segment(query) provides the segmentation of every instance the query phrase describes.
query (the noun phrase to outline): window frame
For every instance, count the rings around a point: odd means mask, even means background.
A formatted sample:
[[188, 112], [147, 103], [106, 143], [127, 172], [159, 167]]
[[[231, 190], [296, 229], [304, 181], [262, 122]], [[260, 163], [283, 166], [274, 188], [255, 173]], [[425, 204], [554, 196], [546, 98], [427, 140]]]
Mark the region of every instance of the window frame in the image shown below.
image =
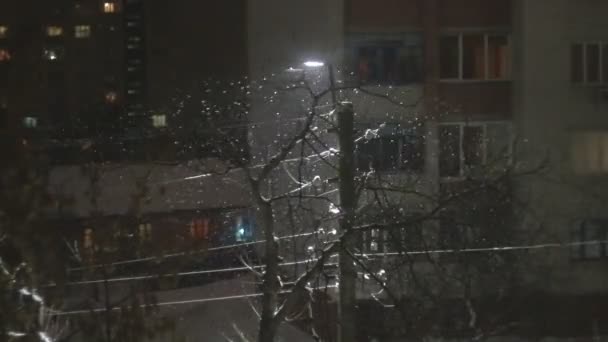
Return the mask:
[[47, 25], [45, 29], [45, 33], [47, 37], [52, 38], [58, 38], [63, 36], [64, 34], [64, 30], [63, 26], [59, 25]]
[[140, 244], [147, 244], [153, 241], [153, 231], [152, 224], [148, 221], [144, 221], [146, 222], [141, 222], [138, 224], [138, 228], [137, 232], [138, 236], [138, 240]]
[[74, 38], [79, 39], [83, 39], [90, 38], [92, 31], [91, 25], [85, 24], [74, 25]]
[[[376, 140], [379, 144], [378, 151], [376, 151], [379, 155], [379, 159], [383, 164], [385, 157], [383, 141], [392, 138], [397, 140], [397, 157], [395, 161], [395, 167], [374, 169], [375, 172], [387, 174], [396, 173], [400, 173], [423, 174], [426, 166], [425, 163], [427, 157], [426, 152], [426, 145], [424, 137], [425, 131], [425, 126], [413, 127], [403, 127], [398, 123], [385, 123], [386, 126], [391, 126], [387, 130], [394, 130], [394, 134], [389, 134], [380, 128], [378, 130], [377, 136], [369, 140], [365, 140], [361, 143], [355, 142], [355, 164], [359, 172], [369, 172], [369, 168], [363, 169], [358, 167], [361, 163], [359, 153], [360, 144], [362, 145]], [[420, 139], [421, 151], [421, 163], [420, 167], [404, 167], [403, 156], [403, 148], [408, 144], [404, 141], [407, 136], [409, 131], [412, 134], [418, 133], [416, 139]], [[361, 134], [365, 131], [364, 127], [377, 127], [372, 124], [360, 124]]]
[[[571, 133], [570, 153], [571, 165], [571, 169], [574, 174], [581, 177], [585, 177], [602, 176], [608, 174], [608, 130], [590, 130], [576, 130]], [[589, 142], [593, 135], [597, 135], [599, 144], [590, 146]], [[596, 159], [594, 165], [591, 165], [589, 158], [593, 153]], [[579, 156], [582, 148], [584, 148], [584, 156]], [[587, 150], [592, 147], [591, 151]]]
[[[608, 41], [601, 41], [596, 40], [592, 41], [587, 41], [573, 42], [570, 46], [570, 83], [577, 86], [595, 86], [608, 84], [608, 73], [604, 72], [604, 68], [608, 68], [608, 63], [604, 64], [604, 54], [608, 54]], [[597, 45], [598, 49], [598, 82], [588, 82], [588, 75], [587, 71], [589, 66], [588, 65], [587, 56], [588, 46]], [[582, 81], [575, 81], [573, 78], [573, 48], [578, 45], [582, 47], [581, 59], [582, 67], [580, 70], [582, 74]]]
[[22, 122], [23, 126], [28, 129], [34, 129], [38, 127], [38, 118], [34, 116], [25, 116], [24, 118], [23, 116]]
[[47, 62], [51, 63], [55, 63], [61, 61], [64, 57], [64, 52], [65, 52], [64, 48], [55, 46], [48, 46], [50, 47], [45, 47], [43, 50], [43, 57]]
[[[575, 221], [574, 228], [571, 232], [571, 239], [570, 258], [574, 261], [585, 261], [602, 260], [608, 258], [608, 232], [608, 219], [604, 218], [592, 218], [590, 219], [583, 219], [576, 222]], [[583, 242], [592, 241], [595, 240], [599, 241], [597, 248], [599, 248], [599, 256], [591, 256], [587, 249], [589, 245], [583, 244]], [[599, 230], [595, 232], [597, 236], [593, 238], [588, 237], [592, 232], [586, 230], [589, 228], [588, 223], [596, 224], [599, 226]]]
[[119, 12], [118, 3], [117, 1], [103, 1], [102, 4], [102, 12], [105, 14], [115, 14]]
[[[481, 150], [482, 148], [482, 165], [487, 165], [488, 159], [488, 125], [504, 125], [509, 132], [509, 140], [507, 153], [509, 157], [507, 161], [509, 165], [512, 161], [513, 149], [513, 126], [512, 122], [505, 120], [501, 120], [497, 121], [474, 121], [442, 122], [438, 123], [438, 130], [443, 126], [459, 126], [459, 171], [457, 176], [442, 176], [440, 167], [441, 161], [441, 142], [439, 142], [438, 165], [439, 176], [442, 181], [461, 180], [466, 176], [468, 167], [465, 162], [464, 137], [464, 132], [466, 127], [482, 127], [482, 133], [483, 131]], [[438, 139], [441, 140], [441, 135], [438, 131]]]
[[[347, 55], [349, 60], [348, 64], [352, 66], [354, 76], [358, 82], [366, 84], [389, 86], [404, 86], [423, 83], [425, 78], [425, 45], [423, 32], [419, 30], [405, 30], [407, 31], [387, 32], [350, 32], [347, 36], [345, 40]], [[417, 57], [412, 51], [416, 48], [420, 49], [420, 59], [417, 71], [419, 75], [411, 79], [401, 79], [402, 73], [398, 71], [395, 76], [395, 80], [383, 79], [370, 79], [363, 82], [358, 72], [360, 57], [360, 51], [363, 49], [395, 49], [395, 64], [398, 70], [403, 67], [401, 60], [404, 56], [411, 57]]]
[[[442, 77], [440, 67], [439, 68], [439, 82], [456, 82], [460, 83], [473, 82], [500, 82], [511, 81], [513, 69], [512, 64], [512, 34], [509, 32], [504, 32], [500, 31], [494, 32], [465, 31], [453, 32], [447, 32], [441, 33], [440, 38], [447, 37], [457, 37], [458, 55], [457, 67], [458, 71], [458, 75], [456, 78]], [[482, 36], [484, 44], [484, 78], [464, 78], [464, 52], [463, 37], [469, 35], [477, 36], [476, 35]], [[503, 78], [489, 78], [489, 37], [505, 37], [507, 41], [507, 75]], [[441, 62], [441, 53], [438, 58]], [[438, 50], [441, 51], [441, 45]]]
[[167, 115], [165, 114], [155, 114], [151, 116], [152, 126], [159, 129], [166, 128], [167, 126]]
[[6, 63], [11, 61], [13, 57], [9, 49], [4, 48], [0, 48], [0, 63]]

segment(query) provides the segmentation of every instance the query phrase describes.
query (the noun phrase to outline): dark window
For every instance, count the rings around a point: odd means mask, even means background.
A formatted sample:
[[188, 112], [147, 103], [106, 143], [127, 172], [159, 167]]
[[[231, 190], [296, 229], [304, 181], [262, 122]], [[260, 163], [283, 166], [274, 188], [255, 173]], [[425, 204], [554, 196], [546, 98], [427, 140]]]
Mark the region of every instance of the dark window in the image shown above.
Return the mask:
[[460, 176], [460, 126], [456, 125], [439, 126], [440, 153], [439, 160], [440, 175], [446, 177]]
[[576, 83], [580, 83], [584, 81], [583, 76], [583, 44], [574, 44], [571, 48], [571, 78], [572, 82]]
[[506, 34], [483, 34], [468, 34], [448, 35], [440, 38], [440, 78], [445, 79], [477, 80], [498, 79], [508, 79], [510, 75], [510, 51], [509, 36]]
[[441, 249], [457, 250], [469, 248], [471, 247], [472, 239], [472, 228], [468, 225], [453, 219], [452, 217], [445, 216], [440, 218], [438, 242], [438, 247]]
[[0, 98], [0, 128], [2, 128], [6, 127], [8, 119], [7, 108], [8, 107], [7, 103], [7, 99], [5, 97], [1, 97], [3, 98]]
[[604, 44], [602, 47], [602, 62], [601, 60], [602, 66], [602, 80], [604, 83], [608, 82], [608, 44]]
[[405, 170], [419, 172], [424, 168], [424, 139], [418, 129], [404, 130], [395, 125], [385, 130], [380, 129], [376, 138], [367, 140], [363, 139], [357, 143], [356, 149], [358, 170], [367, 171], [371, 169], [378, 171]]
[[420, 34], [405, 34], [403, 35], [354, 35], [350, 37], [351, 42], [349, 43], [354, 49], [354, 63], [353, 68], [362, 83], [393, 84], [403, 84], [422, 81], [423, 59], [422, 39]]
[[571, 58], [570, 62], [571, 66], [571, 80], [573, 83], [588, 84], [608, 83], [608, 44], [592, 43], [578, 43], [571, 46]]
[[439, 126], [439, 133], [440, 153], [439, 159], [440, 176], [445, 177], [454, 177], [466, 174], [482, 166], [497, 169], [505, 167], [510, 161], [512, 134], [510, 126], [503, 122], [487, 122], [470, 124], [465, 123], [443, 124]]
[[600, 81], [599, 76], [600, 76], [599, 72], [600, 54], [600, 46], [596, 44], [588, 44], [586, 51], [586, 81], [589, 83], [596, 83]]
[[508, 38], [505, 36], [488, 36], [488, 79], [504, 79], [508, 77], [509, 73], [509, 59]]
[[484, 58], [485, 54], [484, 49], [484, 37], [481, 35], [464, 35], [463, 40], [462, 65], [463, 79], [484, 79], [485, 72], [484, 68], [485, 68]]
[[608, 256], [608, 252], [606, 240], [608, 239], [608, 220], [602, 220], [594, 219], [592, 220], [586, 220], [574, 229], [572, 239], [572, 257], [576, 259], [594, 259]]
[[483, 126], [463, 126], [463, 147], [464, 161], [466, 166], [469, 167], [479, 166], [483, 164], [484, 160], [483, 159], [484, 155], [483, 150]]
[[441, 37], [440, 46], [440, 74], [441, 78], [446, 79], [454, 79], [459, 78], [459, 40], [458, 36], [445, 36]]

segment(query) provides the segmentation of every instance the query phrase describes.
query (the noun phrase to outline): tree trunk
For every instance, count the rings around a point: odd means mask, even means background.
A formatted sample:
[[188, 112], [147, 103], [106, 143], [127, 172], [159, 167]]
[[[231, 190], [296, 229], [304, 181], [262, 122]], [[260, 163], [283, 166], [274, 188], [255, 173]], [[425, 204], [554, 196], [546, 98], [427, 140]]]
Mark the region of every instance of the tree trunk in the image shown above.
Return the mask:
[[[344, 104], [339, 107], [338, 113], [339, 139], [339, 183], [340, 203], [343, 216], [340, 220], [340, 229], [342, 234], [352, 231], [356, 201], [354, 179], [354, 122], [353, 108], [351, 104]], [[338, 342], [356, 342], [356, 282], [357, 272], [353, 261], [347, 251], [353, 251], [355, 234], [347, 234], [340, 249], [339, 256], [339, 317]]]
[[264, 230], [264, 237], [266, 241], [265, 248], [265, 272], [263, 276], [262, 302], [261, 319], [258, 337], [258, 342], [273, 342], [275, 338], [278, 326], [275, 317], [276, 309], [277, 311], [278, 296], [280, 289], [278, 266], [278, 246], [275, 240], [273, 215], [271, 203], [260, 203], [260, 208], [262, 216], [262, 226]]

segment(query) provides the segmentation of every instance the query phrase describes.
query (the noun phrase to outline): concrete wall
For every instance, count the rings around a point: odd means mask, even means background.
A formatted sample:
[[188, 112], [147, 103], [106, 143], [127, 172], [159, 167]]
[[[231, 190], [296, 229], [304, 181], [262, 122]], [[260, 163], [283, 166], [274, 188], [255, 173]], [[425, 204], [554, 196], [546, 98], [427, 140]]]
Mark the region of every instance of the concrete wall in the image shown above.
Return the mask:
[[[606, 202], [601, 193], [608, 189], [605, 175], [593, 178], [577, 176], [573, 173], [571, 154], [572, 131], [579, 128], [604, 129], [608, 127], [608, 103], [597, 96], [597, 88], [573, 85], [570, 80], [570, 47], [575, 42], [608, 40], [608, 24], [605, 20], [605, 15], [608, 11], [608, 3], [603, 1], [585, 0], [578, 1], [562, 0], [532, 1], [519, 0], [516, 5], [515, 62], [515, 118], [522, 143], [520, 147], [530, 164], [549, 156], [551, 169], [546, 176], [531, 179], [521, 185], [522, 197], [529, 199], [534, 211], [532, 226], [542, 223], [549, 233], [539, 239], [546, 241], [570, 241], [570, 230], [584, 218], [606, 217]], [[605, 291], [608, 275], [600, 261], [571, 261], [569, 249], [560, 248], [553, 251], [536, 254], [548, 260], [547, 267], [552, 276], [543, 278], [540, 286], [549, 290], [572, 292], [590, 292]]]
[[[52, 169], [49, 178], [50, 193], [58, 198], [56, 213], [76, 217], [86, 217], [95, 212], [102, 215], [120, 215], [134, 212], [147, 213], [169, 212], [175, 210], [189, 210], [232, 207], [249, 207], [249, 189], [244, 181], [244, 176], [240, 170], [234, 170], [226, 173], [220, 164], [208, 160], [204, 162], [194, 161], [179, 165], [145, 164], [111, 164], [88, 167], [84, 166], [59, 166]], [[98, 180], [95, 187], [91, 183], [93, 171], [98, 174]], [[95, 199], [96, 203], [92, 203], [90, 199]]]

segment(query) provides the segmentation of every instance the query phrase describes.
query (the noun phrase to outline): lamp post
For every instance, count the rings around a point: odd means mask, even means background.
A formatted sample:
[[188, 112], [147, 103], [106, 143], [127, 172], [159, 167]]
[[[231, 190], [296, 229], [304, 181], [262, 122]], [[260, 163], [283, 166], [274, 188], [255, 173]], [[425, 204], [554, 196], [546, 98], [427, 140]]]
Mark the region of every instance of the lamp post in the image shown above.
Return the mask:
[[[357, 271], [354, 263], [348, 251], [352, 251], [354, 244], [353, 228], [355, 216], [356, 200], [355, 188], [354, 135], [354, 110], [351, 103], [338, 103], [335, 84], [335, 77], [332, 64], [327, 64], [330, 92], [337, 117], [339, 154], [338, 173], [338, 181], [339, 199], [342, 215], [339, 221], [340, 234], [344, 236], [341, 240], [341, 244], [338, 255], [339, 261], [338, 329], [337, 334], [339, 342], [351, 342], [356, 340], [356, 283]], [[308, 68], [319, 68], [324, 67], [325, 63], [318, 61], [308, 61], [303, 64]]]

